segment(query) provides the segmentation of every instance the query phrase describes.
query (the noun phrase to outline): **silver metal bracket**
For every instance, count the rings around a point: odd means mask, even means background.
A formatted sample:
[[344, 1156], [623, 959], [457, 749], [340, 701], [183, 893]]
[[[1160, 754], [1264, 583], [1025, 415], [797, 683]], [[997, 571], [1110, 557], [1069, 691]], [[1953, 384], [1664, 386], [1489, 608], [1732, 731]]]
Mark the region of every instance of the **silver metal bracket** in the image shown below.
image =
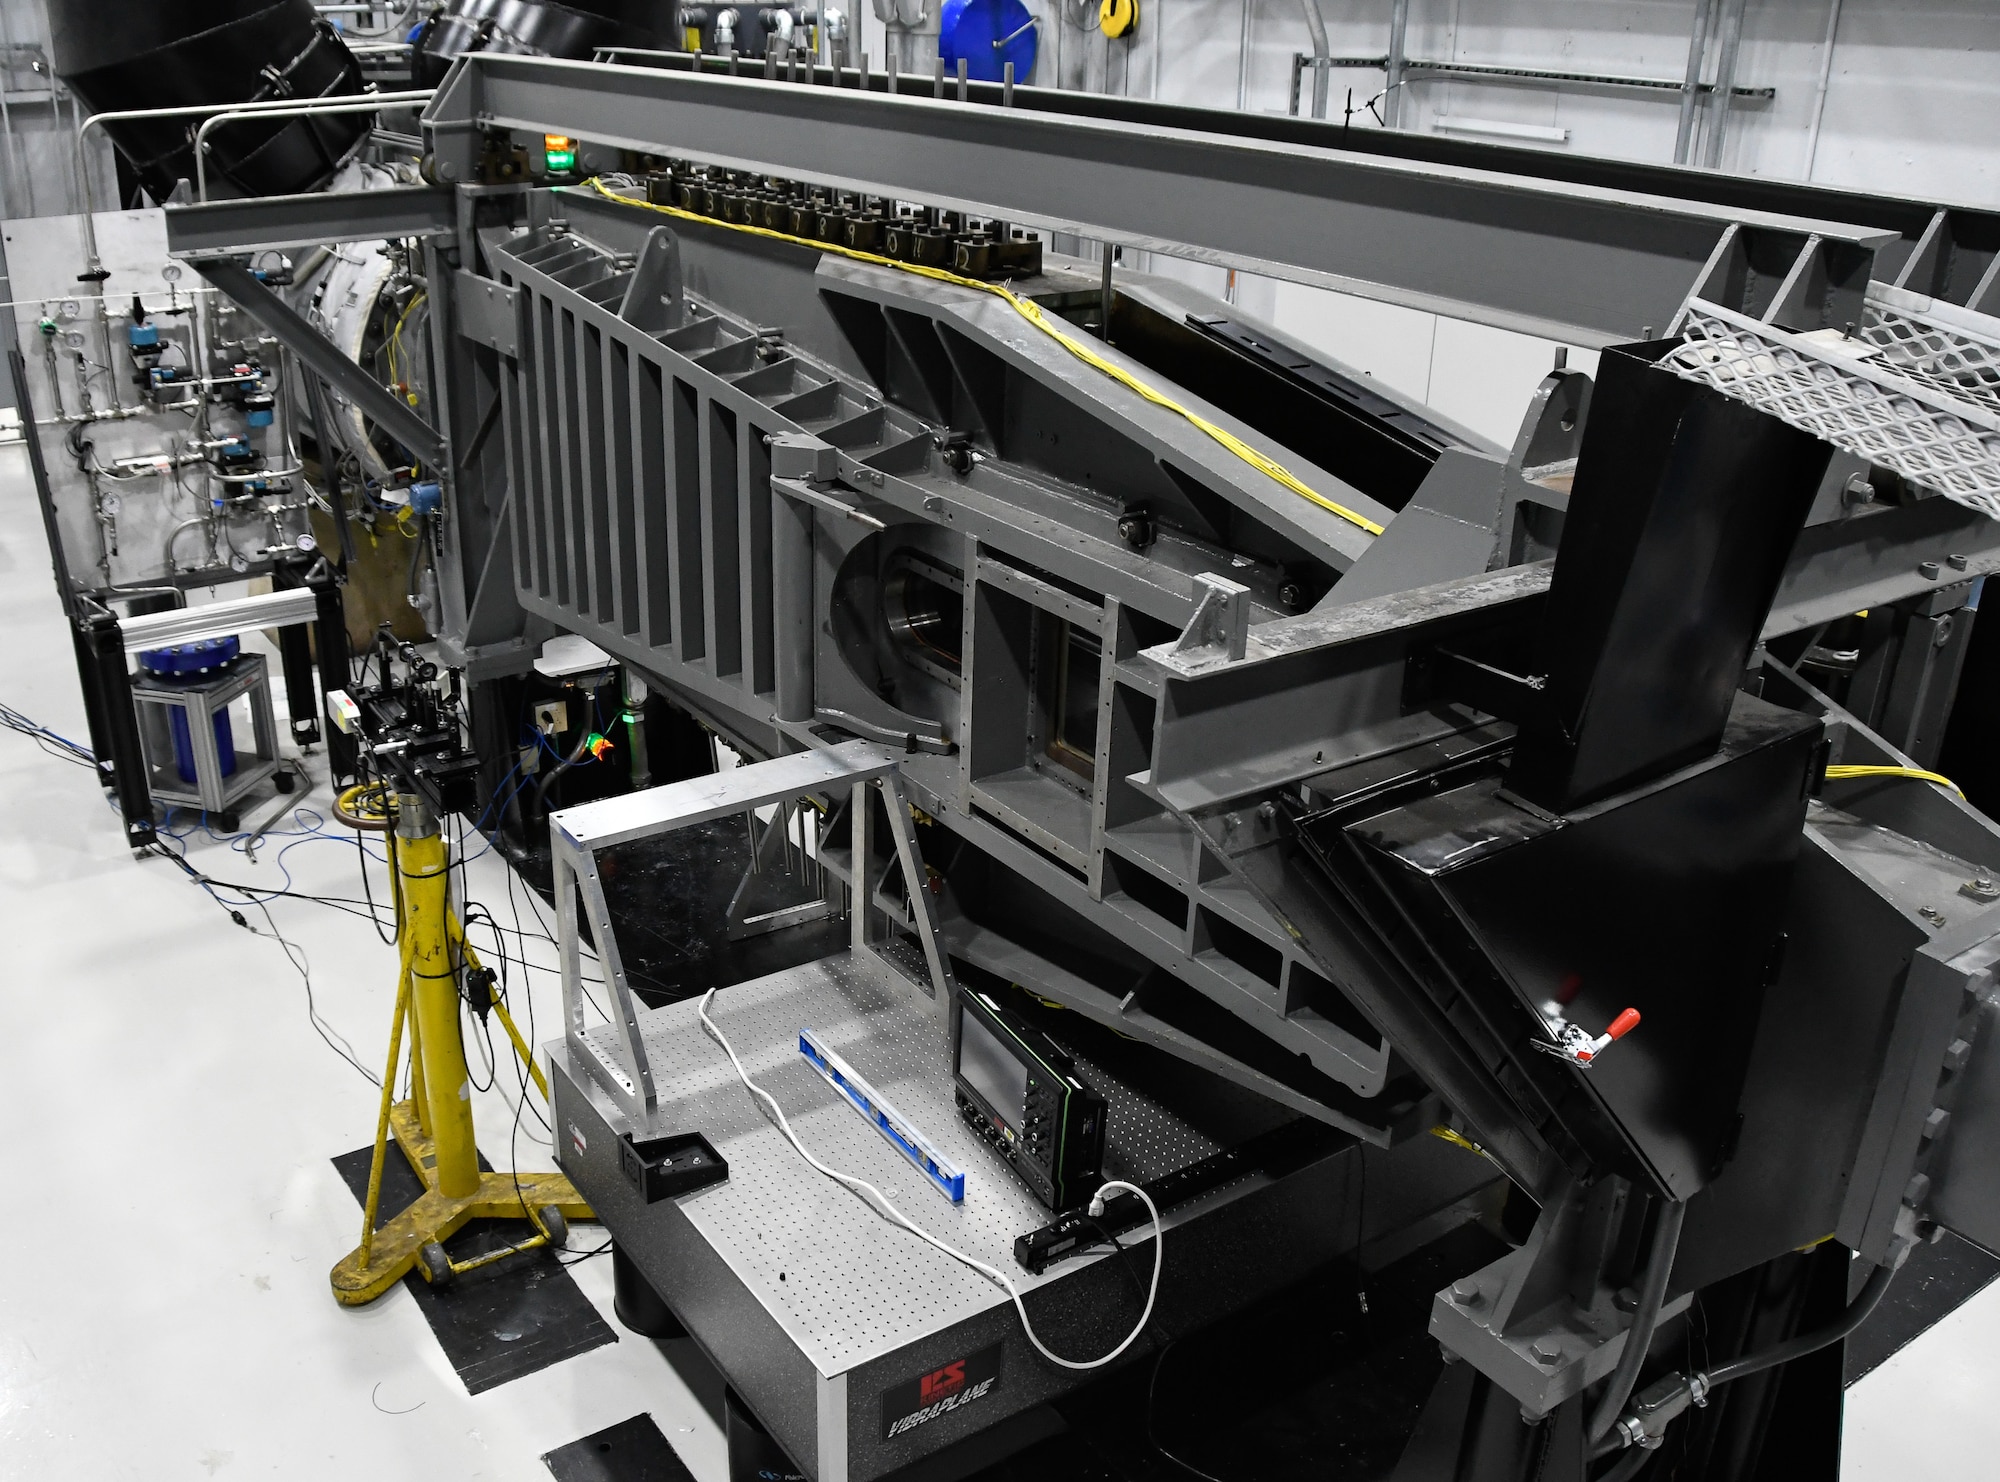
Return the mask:
[[[776, 805], [786, 811], [806, 796], [832, 797], [851, 789], [851, 851], [844, 865], [827, 855], [817, 859], [817, 868], [846, 886], [855, 954], [877, 968], [883, 980], [916, 990], [942, 1015], [949, 1004], [952, 982], [894, 753], [872, 743], [855, 741], [831, 748], [796, 754], [558, 812], [550, 820], [566, 1038], [570, 1050], [640, 1128], [649, 1126], [660, 1096], [639, 1023], [642, 1006], [631, 990], [600, 876], [598, 854], [616, 846]], [[589, 1003], [584, 990], [579, 903], [590, 924], [617, 1038], [615, 1053], [589, 1036]], [[908, 915], [886, 926], [881, 911], [867, 908], [892, 867], [900, 870], [907, 886]], [[869, 790], [879, 790], [886, 806], [895, 863], [876, 872], [869, 844], [873, 823]], [[916, 940], [918, 953], [908, 951], [896, 928]]]

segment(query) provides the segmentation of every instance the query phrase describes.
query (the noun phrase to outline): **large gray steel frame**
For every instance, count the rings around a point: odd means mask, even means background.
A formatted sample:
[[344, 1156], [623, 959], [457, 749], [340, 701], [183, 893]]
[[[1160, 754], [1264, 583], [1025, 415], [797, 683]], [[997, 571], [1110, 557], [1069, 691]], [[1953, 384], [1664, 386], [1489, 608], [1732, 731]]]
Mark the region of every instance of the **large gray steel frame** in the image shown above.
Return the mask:
[[645, 153], [685, 157], [880, 195], [915, 199], [1366, 294], [1589, 346], [1632, 339], [1673, 320], [1731, 226], [1772, 238], [1768, 252], [1780, 277], [1803, 249], [1830, 263], [1829, 315], [1799, 328], [1856, 319], [1875, 250], [1895, 239], [1891, 232], [1439, 166], [1413, 166], [1341, 152], [921, 98], [479, 53], [461, 59], [424, 115], [441, 180], [472, 181], [484, 130], [556, 131]]
[[[960, 746], [960, 756], [913, 756], [904, 771], [925, 810], [1140, 958], [1157, 964], [1366, 1098], [1385, 1086], [1388, 1045], [1331, 985], [1337, 974], [1224, 871], [1177, 815], [1297, 780], [1347, 756], [1464, 730], [1464, 721], [1400, 717], [1395, 683], [1379, 692], [1340, 685], [1324, 705], [1278, 685], [1266, 715], [1220, 710], [1215, 736], [1193, 737], [1171, 706], [1173, 674], [1137, 660], [1138, 649], [1190, 621], [1208, 568], [1238, 571], [1226, 550], [1158, 546], [1142, 556], [1115, 537], [1112, 509], [1016, 464], [1003, 438], [969, 476], [948, 471], [931, 444], [982, 382], [981, 357], [1002, 346], [1024, 378], [1056, 383], [1090, 410], [1091, 436], [1153, 438], [1152, 455], [1194, 460], [1182, 423], [1106, 384], [1060, 351], [987, 320], [988, 297], [694, 223], [676, 223], [688, 278], [784, 327], [782, 343], [705, 306], [682, 328], [648, 333], [621, 317], [657, 217], [583, 192], [536, 198], [566, 226], [486, 238], [509, 307], [479, 335], [515, 341], [506, 394], [522, 601], [531, 613], [593, 638], [765, 752], [815, 743], [817, 726]], [[1559, 399], [1507, 460], [1461, 452], [1376, 543], [1296, 499], [1277, 509], [1229, 458], [1200, 465], [1213, 488], [1331, 558], [1361, 560], [1332, 596], [1345, 602], [1364, 568], [1381, 594], [1486, 570], [1509, 495], [1560, 510], [1566, 496], [1523, 479], [1523, 468], [1574, 454], [1556, 425], [1572, 408]], [[972, 683], [918, 715], [855, 684], [839, 649], [816, 632], [843, 559], [869, 536], [928, 549], [965, 579]], [[1878, 600], [1906, 599], [1939, 586], [1920, 572], [1920, 553], [1962, 547], [1982, 570], [2000, 562], [2000, 527], [1942, 501], [1851, 516], [1838, 490], [1791, 578], [1772, 635]], [[1104, 644], [1101, 746], [1091, 786], [1079, 793], [1026, 766], [1023, 747], [999, 739], [1030, 702], [998, 693], [1006, 665], [980, 625], [1009, 615], [1079, 624]], [[1310, 1099], [1175, 1031], [1172, 1023], [1059, 970], [988, 924], [957, 913], [945, 925], [955, 948], [989, 969], [1036, 982], [1051, 996], [1218, 1064], [1296, 1105]], [[943, 334], [946, 385], [922, 419], [883, 403], [844, 330], [864, 311], [905, 349]], [[817, 443], [819, 467], [771, 482], [772, 458], [804, 434]], [[1400, 1113], [1347, 1106], [1344, 1123], [1381, 1138]], [[1364, 602], [1347, 624], [1395, 626], [1386, 612]], [[1527, 593], [1544, 575], [1532, 567], [1506, 578]], [[1249, 659], [1269, 655], [1263, 629], [1252, 629]]]
[[[1211, 458], [1200, 481], [1227, 504], [1273, 522], [1290, 550], [1347, 576], [1322, 611], [1278, 620], [1273, 581], [1226, 564], [1230, 547], [1177, 538], [1137, 552], [1116, 536], [1117, 503], [1010, 457], [1007, 394], [1071, 416], [1063, 432], [1146, 455], [1119, 473], [1190, 455], [1183, 434], [959, 291], [686, 222], [675, 225], [695, 319], [672, 329], [633, 311], [655, 218], [580, 193], [530, 195], [527, 233], [474, 225], [481, 189], [462, 190], [457, 233], [432, 239], [440, 290], [463, 311], [436, 323], [444, 361], [500, 388], [507, 473], [482, 472], [485, 499], [511, 512], [520, 602], [533, 619], [587, 634], [753, 750], [774, 755], [846, 732], [907, 745], [902, 771], [913, 802], [1025, 891], [1057, 931], [1205, 998], [1331, 1079], [1302, 1088], [1183, 1029], [1168, 993], [1116, 998], [946, 895], [942, 933], [959, 956], [1380, 1142], [1428, 1120], [1435, 1104], [1387, 1097], [1394, 1045], [1524, 1185], [1546, 1193], [1563, 1177], [1454, 1027], [1420, 1012], [1283, 868], [1265, 805], [1331, 767], [1460, 754], [1489, 740], [1476, 715], [1450, 709], [1401, 714], [1399, 673], [1412, 646], [1540, 601], [1547, 568], [1523, 564], [1562, 513], [1578, 381], [1552, 376], [1509, 456], [1451, 455], [1379, 540], [1323, 524]], [[822, 132], [850, 151], [912, 102], [749, 85], [483, 57], [465, 65], [435, 117], [440, 166], [465, 169], [486, 126], [569, 132], [695, 156], [685, 132], [744, 125], [710, 156], [853, 184], [883, 181], [884, 194], [967, 204], [961, 181], [932, 192], [934, 163], [889, 151], [852, 176]], [[1587, 322], [1630, 233], [1662, 222], [1671, 246], [1649, 258], [1653, 292], [1677, 272], [1674, 312], [1697, 287], [1753, 314], [1838, 315], [1865, 287], [1880, 232], [1845, 232], [1830, 252], [1812, 224], [1535, 187], [1588, 269], [1562, 323]], [[1931, 623], [2000, 559], [1991, 523], [1935, 499], [1888, 506], [1851, 499], [1838, 460], [1766, 630], [1774, 638], [1871, 604], [1897, 603]], [[847, 560], [878, 536], [944, 560], [961, 574], [965, 677], [900, 707], [858, 681], [824, 622]], [[1468, 224], [1465, 203], [1498, 200], [1505, 181], [1311, 155], [1321, 213], [1286, 216], [1291, 276], [1312, 279], [1310, 232], [1358, 221], [1355, 248], [1375, 271], [1396, 231], [1436, 215], [1504, 270], [1453, 285], [1490, 322], [1519, 322], [1517, 217], [1496, 208]], [[1933, 848], [1973, 869], [1998, 856], [1992, 826], [1917, 789], [1841, 787], [1828, 797], [1866, 827], [1816, 826], [1801, 932], [1833, 942], [1845, 921], [1899, 922], [1913, 949], [1935, 935], [1915, 896], [1872, 875], [1869, 860]], [[1885, 1077], [1869, 1131], [1849, 1144], [1857, 1192], [1842, 1235], [1875, 1254], [1921, 1203], [1911, 1137], [1937, 1087], [1938, 1013], [1881, 999], [1894, 973], [1867, 953], [1820, 955], [1848, 997], [1899, 1023], [1888, 1058], [1847, 1066], [1854, 1081]], [[1036, 626], [1061, 621], [1102, 643], [1097, 754], [1087, 791], [1030, 773]], [[1020, 117], [942, 107], [921, 116], [959, 166], [990, 145], [1022, 218], [1060, 221], [1077, 179], [1105, 180], [1090, 153], [1043, 198], [1007, 141]], [[1130, 131], [1044, 120], [1039, 137], [1125, 141], [1141, 160], [1193, 160], [1196, 186], [1248, 158], [1262, 184], [1215, 189], [1276, 191], [1268, 148], [1172, 137], [1155, 153]], [[1741, 1235], [1708, 1242], [1711, 1275], [1742, 1268], [1791, 1217], [1743, 1182], [1712, 1205]], [[1251, 619], [1240, 652], [1163, 643], [1195, 616], [1213, 569], [1241, 578]], [[1783, 1115], [1746, 1167], [1819, 1166], [1828, 1154]], [[1093, 230], [1130, 241], [1183, 218], [1118, 189], [1106, 201], [1128, 215]], [[1987, 920], [1935, 940], [1963, 990]], [[970, 428], [984, 457], [966, 476], [943, 466], [935, 436]], [[1908, 762], [1893, 746], [1847, 725], [1847, 760]], [[1396, 205], [1327, 206], [1358, 183], [1384, 188]], [[1195, 253], [1220, 254], [1223, 228], [1200, 227]], [[1044, 292], [1089, 295], [1056, 267]], [[1420, 274], [1390, 262], [1387, 297]], [[1627, 334], [1649, 321], [1620, 309], [1611, 323]], [[1910, 684], [1949, 687], [1925, 664]]]
[[[648, 335], [618, 316], [638, 265], [577, 235], [538, 230], [488, 246], [519, 314], [521, 356], [506, 389], [521, 601], [529, 611], [604, 645], [764, 752], [815, 744], [827, 725], [921, 748], [902, 771], [923, 810], [1084, 915], [1125, 952], [1162, 963], [1337, 1080], [1373, 1097], [1386, 1083], [1389, 1047], [1351, 1015], [1269, 916], [1202, 870], [1190, 833], [1118, 779], [1144, 768], [1138, 748], [1155, 681], [1127, 663], [1144, 641], [1172, 634], [1195, 614], [1202, 571], [1219, 566], [1256, 583], [1265, 615], [1275, 615], [1274, 579], [1222, 550], [1175, 537], [1143, 556], [1116, 536], [1117, 511], [996, 454], [967, 476], [950, 472], [933, 446], [936, 427], [899, 412], [796, 342], [838, 353], [816, 300], [856, 304], [905, 336], [936, 335], [931, 314], [952, 327], [959, 367], [972, 377], [995, 334], [964, 312], [987, 307], [983, 297], [845, 263], [810, 273], [816, 253], [758, 243], [752, 249], [761, 282], [776, 288], [797, 272], [810, 318], [786, 320], [790, 340], [776, 351], [749, 327], [705, 310], [683, 328]], [[816, 616], [833, 608], [842, 562], [864, 539], [937, 547], [939, 561], [962, 573], [973, 619], [968, 684], [923, 716], [890, 705], [854, 679]], [[1026, 671], [1003, 657], [1012, 635], [981, 638], [982, 628], [1061, 621], [1095, 634], [1106, 657], [1094, 783], [1081, 791], [1034, 771], [1025, 741]], [[1381, 1141], [1389, 1132], [1363, 1100], [1335, 1113], [1287, 1083], [1204, 1048], [1151, 1013], [1033, 961], [1001, 933], [952, 913], [945, 934], [974, 961], [1216, 1066], [1288, 1102]], [[1259, 499], [1175, 418], [1132, 397], [1120, 408], [1080, 376], [1095, 376], [1033, 339], [1007, 348], [1093, 412], [1098, 438], [1151, 439], [1253, 508]], [[1317, 531], [1332, 556], [1366, 545], [1359, 532], [1287, 493], [1292, 508], [1270, 521], [1305, 542]], [[745, 271], [726, 249], [741, 238], [690, 230], [680, 244], [696, 282]], [[571, 193], [554, 204], [596, 235], [648, 224], [644, 214]], [[832, 459], [823, 475], [773, 479], [773, 457], [803, 435]], [[1174, 919], [1139, 903], [1158, 890], [1180, 899]], [[766, 314], [786, 300], [760, 294]]]

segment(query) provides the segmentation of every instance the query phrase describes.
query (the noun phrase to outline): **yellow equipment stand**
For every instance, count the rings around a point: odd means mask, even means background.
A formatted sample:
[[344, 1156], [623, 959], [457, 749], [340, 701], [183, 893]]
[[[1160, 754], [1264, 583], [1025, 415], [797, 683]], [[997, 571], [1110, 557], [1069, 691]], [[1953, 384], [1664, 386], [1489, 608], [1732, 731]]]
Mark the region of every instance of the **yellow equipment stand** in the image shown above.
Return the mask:
[[[359, 1247], [340, 1261], [330, 1273], [334, 1296], [344, 1305], [363, 1305], [382, 1295], [413, 1268], [435, 1284], [537, 1246], [564, 1243], [569, 1218], [592, 1218], [590, 1208], [562, 1173], [480, 1172], [471, 1108], [471, 1089], [460, 1033], [460, 969], [476, 974], [480, 965], [450, 907], [448, 848], [435, 816], [421, 797], [402, 793], [391, 810], [381, 789], [354, 788], [341, 795], [335, 813], [352, 826], [389, 834], [400, 963], [399, 983]], [[514, 1245], [462, 1263], [451, 1262], [441, 1243], [473, 1218], [525, 1219], [536, 1233]], [[391, 1133], [426, 1191], [377, 1231], [376, 1224], [387, 1143]], [[547, 1083], [499, 996], [489, 985], [490, 1004], [546, 1101]], [[406, 1026], [410, 1038], [411, 1098], [398, 1104], [393, 1100]]]

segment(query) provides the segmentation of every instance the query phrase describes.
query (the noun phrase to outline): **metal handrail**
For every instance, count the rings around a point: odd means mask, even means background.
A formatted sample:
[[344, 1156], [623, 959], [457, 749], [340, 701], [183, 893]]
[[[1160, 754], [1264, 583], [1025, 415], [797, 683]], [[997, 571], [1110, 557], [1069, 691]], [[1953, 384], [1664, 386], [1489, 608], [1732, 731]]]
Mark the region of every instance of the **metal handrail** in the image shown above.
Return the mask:
[[319, 100], [276, 108], [260, 108], [248, 105], [217, 114], [205, 120], [198, 130], [194, 145], [197, 180], [197, 200], [205, 203], [208, 199], [206, 163], [210, 134], [218, 127], [228, 123], [249, 120], [379, 112], [387, 96], [427, 101], [433, 96], [434, 89], [419, 94], [375, 95], [363, 99]]
[[[92, 114], [79, 125], [75, 142], [76, 166], [81, 188], [82, 206], [90, 273], [102, 271], [94, 225], [94, 201], [84, 148], [88, 133], [95, 127], [140, 120], [214, 115], [226, 112], [240, 114], [277, 113], [306, 106], [291, 100], [270, 100], [237, 104], [210, 104], [109, 111]], [[368, 95], [375, 106], [428, 102], [435, 92], [428, 89]]]

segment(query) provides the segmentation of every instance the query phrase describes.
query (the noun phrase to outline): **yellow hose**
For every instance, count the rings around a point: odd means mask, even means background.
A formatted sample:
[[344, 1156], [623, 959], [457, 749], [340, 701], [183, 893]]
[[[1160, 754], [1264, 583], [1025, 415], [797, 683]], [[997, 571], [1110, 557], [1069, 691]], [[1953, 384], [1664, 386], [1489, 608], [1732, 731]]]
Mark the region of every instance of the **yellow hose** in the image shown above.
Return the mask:
[[619, 195], [593, 177], [586, 185], [605, 198], [622, 205], [783, 242], [921, 276], [999, 297], [1031, 324], [1063, 346], [1070, 354], [1157, 406], [1180, 417], [1246, 463], [1300, 497], [1373, 535], [1381, 535], [1386, 527], [1312, 489], [1283, 466], [1223, 428], [1187, 408], [1096, 352], [1052, 323], [1038, 304], [1018, 296], [1007, 285], [979, 280], [932, 267], [747, 224], [733, 223], [672, 207]]
[[1963, 790], [1948, 778], [1936, 772], [1915, 768], [1881, 765], [1833, 765], [1826, 769], [1825, 776], [1828, 781], [1847, 780], [1872, 777], [1898, 777], [1926, 781], [1946, 788], [1964, 798]]

